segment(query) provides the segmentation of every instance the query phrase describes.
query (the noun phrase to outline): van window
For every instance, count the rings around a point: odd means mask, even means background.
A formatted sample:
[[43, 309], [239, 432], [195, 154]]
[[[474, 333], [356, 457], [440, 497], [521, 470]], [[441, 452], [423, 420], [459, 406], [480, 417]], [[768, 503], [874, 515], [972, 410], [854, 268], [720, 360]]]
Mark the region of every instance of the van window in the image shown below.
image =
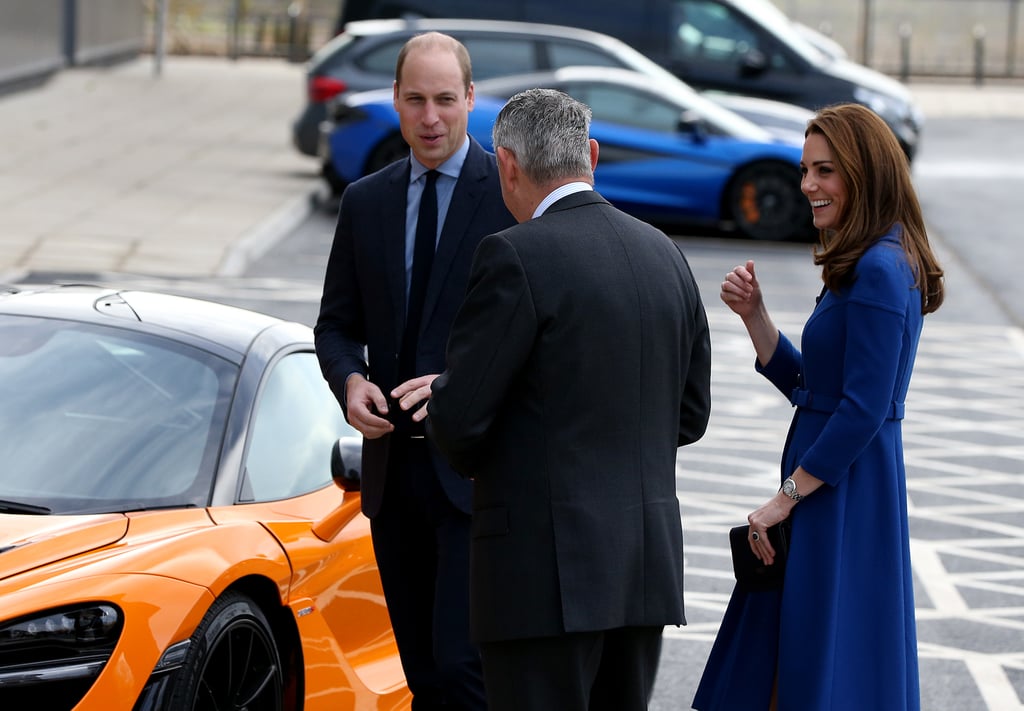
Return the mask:
[[757, 48], [757, 37], [733, 16], [729, 9], [719, 3], [701, 0], [685, 0], [680, 3], [682, 10], [682, 21], [679, 25], [674, 39], [678, 54], [683, 58], [693, 58], [708, 61], [736, 64], [743, 53]]
[[458, 37], [468, 51], [471, 58], [474, 80], [483, 79], [514, 74], [535, 72], [538, 68], [536, 54], [537, 50], [535, 42], [531, 39], [475, 37], [462, 36]]
[[774, 43], [767, 41], [767, 35], [761, 31], [746, 18], [738, 14], [730, 7], [714, 0], [676, 0], [676, 8], [673, 14], [678, 24], [672, 40], [671, 52], [674, 59], [705, 65], [739, 66], [748, 53], [755, 52], [762, 54], [768, 65], [777, 70], [785, 70], [791, 67], [785, 55], [776, 50]]

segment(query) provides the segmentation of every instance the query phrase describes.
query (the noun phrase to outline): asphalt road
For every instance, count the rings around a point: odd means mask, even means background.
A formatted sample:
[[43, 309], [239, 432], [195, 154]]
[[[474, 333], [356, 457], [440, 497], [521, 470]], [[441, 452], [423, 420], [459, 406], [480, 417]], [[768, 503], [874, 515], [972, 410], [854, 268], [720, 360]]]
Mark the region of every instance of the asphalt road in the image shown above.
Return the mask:
[[[914, 174], [923, 210], [934, 240], [959, 262], [966, 274], [977, 280], [1003, 315], [1018, 327], [1024, 327], [1024, 281], [1021, 277], [1021, 264], [1024, 257], [1024, 241], [1020, 238], [1024, 224], [1024, 161], [1024, 121], [1017, 119], [934, 119], [927, 122]], [[951, 296], [956, 297], [956, 284], [951, 284]], [[988, 306], [978, 305], [979, 310]]]

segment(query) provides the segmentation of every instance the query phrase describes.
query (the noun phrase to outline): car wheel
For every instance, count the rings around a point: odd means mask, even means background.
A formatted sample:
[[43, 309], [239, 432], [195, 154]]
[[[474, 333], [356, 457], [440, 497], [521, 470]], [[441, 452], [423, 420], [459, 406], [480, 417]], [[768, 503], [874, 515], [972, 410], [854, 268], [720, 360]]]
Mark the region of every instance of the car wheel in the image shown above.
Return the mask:
[[759, 240], [783, 240], [808, 237], [813, 231], [811, 210], [806, 199], [800, 191], [800, 176], [796, 169], [789, 165], [777, 162], [761, 162], [744, 167], [734, 177], [727, 191], [726, 212], [727, 218], [733, 222], [740, 233], [749, 238]]
[[381, 142], [373, 151], [368, 159], [365, 174], [369, 174], [377, 171], [396, 161], [409, 155], [409, 149], [408, 145], [400, 134], [393, 134]]
[[239, 593], [230, 592], [215, 601], [192, 636], [190, 646], [182, 665], [169, 708], [191, 711], [211, 711], [219, 709], [243, 709], [281, 711], [284, 707], [284, 684], [282, 668], [272, 630], [265, 616], [252, 599]]
[[331, 195], [337, 197], [343, 193], [347, 183], [338, 173], [332, 164], [328, 162], [323, 164], [321, 174], [331, 191]]

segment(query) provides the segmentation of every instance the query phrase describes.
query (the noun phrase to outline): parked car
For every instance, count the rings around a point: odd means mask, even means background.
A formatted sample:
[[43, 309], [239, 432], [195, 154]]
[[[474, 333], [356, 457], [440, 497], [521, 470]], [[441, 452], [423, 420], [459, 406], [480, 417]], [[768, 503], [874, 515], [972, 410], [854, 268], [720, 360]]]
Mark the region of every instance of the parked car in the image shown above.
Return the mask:
[[5, 709], [148, 710], [236, 708], [265, 709], [408, 709], [410, 704], [373, 557], [367, 521], [360, 514], [358, 479], [360, 438], [345, 422], [318, 368], [310, 328], [240, 309], [175, 296], [65, 285], [5, 292], [0, 298], [0, 638], [0, 707]]
[[[471, 53], [475, 83], [497, 77], [542, 71], [576, 65], [600, 66], [629, 69], [667, 81], [681, 82], [668, 71], [619, 40], [596, 32], [526, 23], [470, 20], [395, 19], [348, 23], [345, 31], [323, 46], [311, 59], [307, 67], [307, 101], [292, 126], [292, 140], [297, 150], [308, 155], [317, 155], [318, 125], [327, 116], [326, 103], [346, 92], [392, 87], [397, 54], [404, 43], [415, 34], [427, 31], [441, 31], [459, 39]], [[770, 102], [776, 105], [761, 107], [760, 111], [778, 114], [788, 110], [778, 102]]]
[[645, 0], [641, 2], [619, 2], [615, 0], [505, 0], [496, 3], [474, 0], [345, 0], [340, 21], [346, 29], [356, 20], [409, 16], [434, 17], [461, 17], [488, 20], [524, 20], [583, 28], [615, 36], [699, 90], [712, 89], [784, 101], [813, 109], [837, 102], [856, 102], [869, 106], [888, 122], [911, 160], [916, 151], [924, 118], [906, 87], [891, 78], [841, 56], [841, 48], [816, 31], [793, 22], [769, 0]]
[[[595, 178], [596, 187], [608, 200], [635, 216], [658, 224], [704, 226], [734, 230], [751, 239], [802, 239], [814, 236], [809, 205], [800, 190], [799, 166], [803, 136], [785, 141], [673, 80], [663, 82], [631, 71], [601, 67], [568, 67], [547, 73], [481, 81], [469, 120], [468, 132], [490, 149], [492, 124], [506, 97], [522, 89], [539, 86], [563, 90], [592, 107], [591, 135], [601, 146]], [[325, 136], [324, 154], [339, 185], [344, 185], [407, 154], [389, 89], [346, 96], [336, 108], [333, 130]]]

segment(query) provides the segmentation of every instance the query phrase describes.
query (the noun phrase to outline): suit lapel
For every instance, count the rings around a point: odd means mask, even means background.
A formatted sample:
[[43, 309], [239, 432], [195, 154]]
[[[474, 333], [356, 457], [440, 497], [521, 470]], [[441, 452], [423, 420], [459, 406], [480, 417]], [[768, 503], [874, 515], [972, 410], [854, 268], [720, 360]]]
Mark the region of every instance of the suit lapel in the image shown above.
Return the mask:
[[409, 178], [411, 165], [408, 159], [395, 166], [388, 176], [387, 195], [382, 197], [380, 215], [380, 239], [384, 242], [385, 260], [387, 267], [389, 290], [393, 306], [392, 311], [393, 325], [396, 345], [401, 343], [405, 320], [406, 302], [406, 216]]
[[468, 229], [480, 201], [484, 195], [488, 173], [491, 168], [486, 152], [470, 137], [470, 148], [458, 180], [446, 215], [432, 269], [424, 304], [424, 311], [421, 329], [426, 326], [436, 307], [448, 274], [463, 242], [467, 237]]

